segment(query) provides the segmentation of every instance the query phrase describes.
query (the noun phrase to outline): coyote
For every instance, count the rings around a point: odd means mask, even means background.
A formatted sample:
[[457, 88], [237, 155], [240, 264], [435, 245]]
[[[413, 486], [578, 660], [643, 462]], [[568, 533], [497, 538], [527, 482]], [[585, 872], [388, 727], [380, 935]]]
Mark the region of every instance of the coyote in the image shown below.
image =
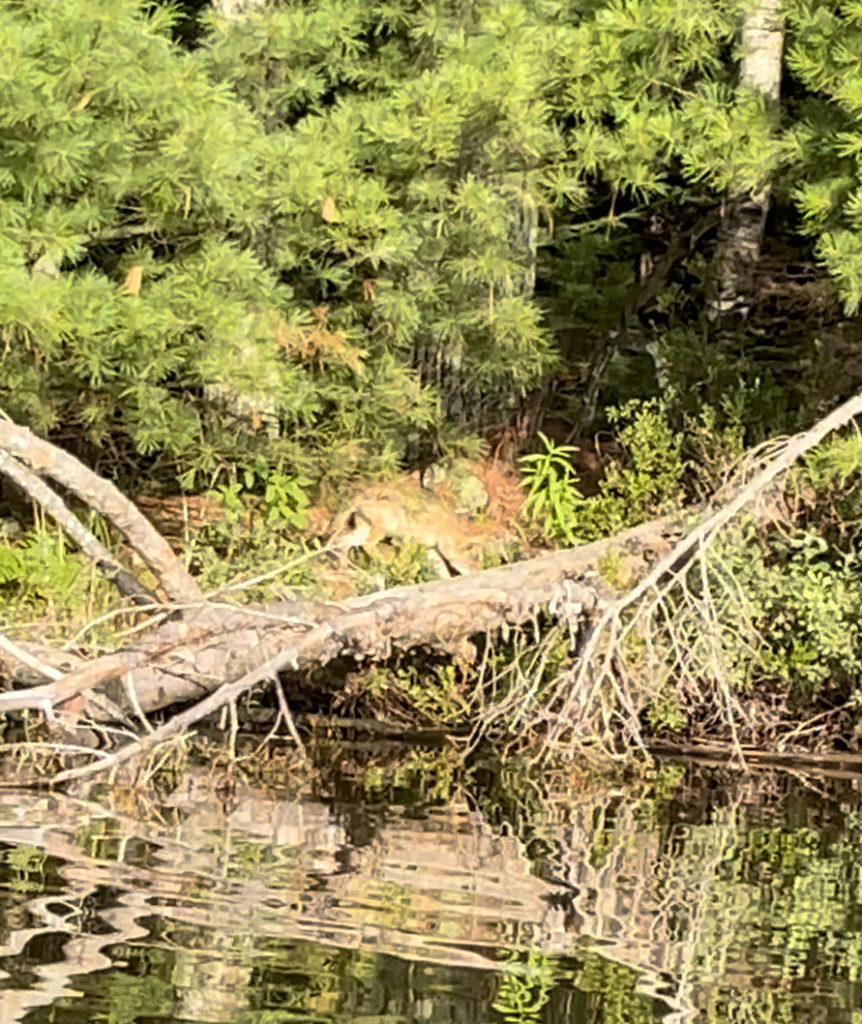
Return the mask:
[[465, 516], [457, 514], [447, 502], [413, 480], [387, 485], [377, 485], [362, 492], [335, 520], [328, 546], [332, 550], [346, 553], [350, 548], [359, 547], [372, 555], [377, 544], [385, 540], [420, 543], [436, 555], [447, 575], [461, 575], [480, 569], [482, 552], [494, 546], [494, 541], [487, 531], [471, 523]]

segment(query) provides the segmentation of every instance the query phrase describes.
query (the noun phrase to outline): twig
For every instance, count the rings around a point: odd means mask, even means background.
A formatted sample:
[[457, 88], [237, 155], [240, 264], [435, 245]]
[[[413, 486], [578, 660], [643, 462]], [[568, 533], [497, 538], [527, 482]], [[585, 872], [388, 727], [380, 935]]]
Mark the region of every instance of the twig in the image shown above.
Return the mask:
[[[712, 538], [771, 483], [788, 470], [804, 454], [823, 440], [828, 434], [844, 425], [862, 412], [862, 395], [857, 395], [845, 402], [810, 429], [789, 440], [771, 462], [757, 474], [728, 502], [709, 516], [661, 558], [643, 580], [624, 596], [608, 604], [595, 626], [593, 635], [576, 673], [567, 676], [569, 691], [562, 708], [549, 732], [546, 742], [549, 748], [555, 743], [562, 730], [573, 724], [575, 728], [586, 716], [602, 682], [610, 677], [608, 670], [616, 644], [622, 614], [659, 586], [667, 576], [675, 576], [679, 565], [695, 557], [703, 558]], [[593, 680], [586, 702], [581, 701], [581, 710], [577, 723], [568, 722], [574, 702], [582, 695], [587, 678], [592, 673]], [[595, 671], [592, 662], [601, 644], [605, 645], [599, 670]]]
[[284, 719], [289, 732], [298, 750], [303, 758], [307, 760], [307, 752], [296, 727], [294, 719], [285, 696], [282, 684], [276, 674], [273, 678], [281, 715]]
[[[84, 754], [103, 759], [108, 759], [112, 755], [108, 752], [74, 744], [56, 742], [34, 741], [29, 740], [25, 742], [18, 742], [4, 743], [2, 749], [3, 753], [18, 750], [29, 752], [38, 749], [43, 749], [57, 754], [80, 755]], [[0, 788], [15, 788], [21, 786], [21, 779], [0, 777]]]
[[64, 673], [58, 669], [40, 660], [2, 634], [0, 634], [0, 647], [18, 661], [42, 675], [53, 680], [63, 679]]
[[146, 717], [140, 705], [134, 685], [132, 673], [127, 672], [122, 675], [122, 680], [125, 691], [134, 712], [146, 732], [154, 732], [153, 728]]
[[225, 585], [207, 594], [205, 599], [210, 600], [224, 594], [244, 590], [263, 582], [277, 577], [312, 559], [330, 552], [335, 549], [329, 544], [319, 549], [307, 552], [273, 569], [249, 578]]
[[331, 627], [324, 623], [314, 629], [235, 681], [224, 685], [195, 705], [180, 713], [149, 735], [116, 751], [102, 764], [84, 766], [59, 773], [52, 781], [56, 784], [91, 775], [117, 766], [167, 740], [174, 737], [188, 727], [252, 688], [259, 683], [276, 675], [283, 670], [296, 667], [298, 658], [304, 646], [320, 643], [333, 633]]
[[239, 726], [236, 699], [231, 699], [226, 706], [230, 723], [228, 748], [229, 752], [230, 761], [235, 762], [237, 757], [236, 744]]
[[810, 732], [815, 724], [846, 710], [844, 706], [829, 709], [812, 717], [801, 723], [789, 732], [784, 734], [780, 737], [782, 744], [787, 742], [792, 739]]

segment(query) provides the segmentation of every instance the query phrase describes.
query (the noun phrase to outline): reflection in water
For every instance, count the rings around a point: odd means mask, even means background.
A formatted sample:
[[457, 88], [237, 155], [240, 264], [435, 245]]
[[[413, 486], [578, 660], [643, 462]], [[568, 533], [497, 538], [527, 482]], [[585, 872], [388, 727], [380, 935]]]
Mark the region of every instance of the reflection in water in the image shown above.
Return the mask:
[[855, 785], [843, 784], [823, 793], [798, 783], [691, 776], [668, 797], [639, 790], [555, 803], [532, 817], [518, 840], [463, 804], [417, 811], [282, 800], [265, 791], [242, 791], [233, 809], [223, 810], [207, 785], [197, 781], [149, 824], [62, 795], [0, 794], [0, 1020], [69, 1024], [91, 1020], [273, 1023], [301, 1018], [330, 1021], [357, 1019], [535, 1024], [703, 1019], [707, 1021], [857, 1021], [861, 1002], [856, 985], [862, 954], [858, 893], [862, 822]]

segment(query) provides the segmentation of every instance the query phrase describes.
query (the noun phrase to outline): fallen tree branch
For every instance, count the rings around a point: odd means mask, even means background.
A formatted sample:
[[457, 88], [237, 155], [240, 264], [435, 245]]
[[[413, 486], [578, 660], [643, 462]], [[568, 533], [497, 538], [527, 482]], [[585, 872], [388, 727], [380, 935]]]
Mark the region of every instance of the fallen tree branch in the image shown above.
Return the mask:
[[58, 680], [64, 678], [64, 673], [54, 666], [43, 661], [29, 651], [12, 641], [4, 635], [0, 633], [0, 649], [8, 654], [17, 662], [32, 670], [41, 676], [54, 680]]
[[136, 580], [93, 535], [68, 508], [56, 493], [39, 477], [16, 458], [0, 449], [0, 474], [5, 475], [46, 512], [80, 549], [85, 554], [90, 557], [100, 572], [116, 585], [121, 594], [130, 597], [138, 604], [151, 605], [157, 598]]
[[147, 656], [141, 652], [125, 652], [105, 656], [57, 679], [52, 683], [0, 694], [0, 715], [10, 711], [35, 709], [42, 711], [50, 723], [55, 721], [55, 708], [70, 701], [87, 690], [93, 689], [100, 682], [126, 672], [134, 666], [142, 663]]
[[177, 602], [192, 602], [201, 600], [202, 596], [197, 584], [167, 542], [131, 502], [110, 482], [104, 480], [71, 455], [0, 415], [0, 452], [4, 452], [30, 467], [39, 475], [46, 475], [81, 498], [87, 505], [107, 518], [123, 535], [132, 548], [155, 574], [168, 599]]
[[327, 639], [332, 630], [327, 624], [318, 627], [300, 641], [287, 647], [234, 682], [226, 684], [203, 700], [175, 716], [171, 720], [141, 739], [128, 744], [108, 757], [96, 763], [67, 770], [55, 776], [52, 782], [59, 784], [105, 771], [110, 771], [134, 757], [147, 752], [159, 744], [179, 734], [198, 721], [236, 699], [263, 681], [276, 678], [278, 673], [286, 669], [297, 669], [303, 646], [316, 647]]
[[[644, 617], [636, 615], [622, 627], [622, 613], [641, 604], [648, 595], [655, 594], [666, 580], [679, 582], [681, 570], [705, 556], [714, 537], [741, 511], [748, 506], [803, 455], [831, 433], [862, 413], [862, 395], [857, 395], [845, 402], [810, 429], [790, 440], [777, 453], [773, 448], [768, 464], [724, 505], [709, 516], [668, 551], [630, 592], [606, 605], [594, 626], [588, 645], [578, 666], [561, 679], [560, 694], [563, 698], [562, 706], [549, 733], [547, 750], [551, 749], [563, 731], [569, 728], [575, 736], [599, 711], [599, 694], [603, 684], [617, 685], [612, 666], [616, 659], [624, 658], [624, 642], [644, 621]], [[627, 732], [641, 746], [638, 716], [644, 697], [633, 698], [632, 687], [626, 687], [626, 694], [631, 706], [624, 715]], [[663, 598], [660, 591], [648, 607], [650, 615]], [[664, 667], [665, 676], [673, 669], [672, 665]], [[684, 663], [678, 660], [677, 665], [684, 669]]]
[[32, 707], [47, 712], [58, 709], [97, 721], [110, 720], [110, 713], [86, 698], [87, 691], [97, 686], [125, 715], [136, 716], [176, 703], [198, 700], [215, 690], [216, 707], [232, 699], [231, 680], [253, 677], [261, 663], [282, 657], [296, 669], [320, 666], [344, 655], [360, 662], [385, 659], [394, 649], [407, 650], [421, 645], [464, 656], [469, 637], [525, 624], [543, 610], [575, 626], [594, 615], [612, 596], [595, 568], [611, 551], [643, 567], [642, 553], [625, 554], [627, 543], [634, 547], [655, 542], [660, 530], [651, 522], [613, 538], [493, 570], [354, 598], [339, 605], [290, 601], [260, 609], [203, 603], [186, 610], [183, 620], [166, 621], [131, 649], [96, 660], [52, 683], [0, 695], [0, 713]]
[[[385, 660], [392, 652], [422, 646], [468, 658], [470, 637], [500, 633], [533, 621], [537, 632], [539, 613], [560, 621], [569, 628], [571, 669], [561, 674], [555, 688], [531, 714], [503, 698], [487, 711], [486, 721], [515, 721], [527, 732], [554, 714], [545, 750], [551, 750], [565, 729], [573, 735], [594, 738], [611, 730], [642, 747], [639, 717], [657, 678], [666, 679], [671, 672], [692, 673], [688, 649], [676, 640], [668, 595], [681, 594], [678, 607], [707, 630], [707, 643], [720, 645], [718, 612], [709, 594], [702, 598], [685, 585], [688, 568], [700, 565], [718, 533], [809, 449], [862, 411], [862, 394], [841, 406], [810, 430], [762, 456], [766, 465], [724, 504], [679, 541], [680, 521], [668, 518], [641, 525], [614, 537], [496, 569], [354, 598], [339, 605], [296, 601], [260, 608], [240, 608], [204, 601], [184, 607], [182, 618], [164, 621], [133, 648], [98, 659], [50, 684], [0, 695], [0, 713], [35, 706], [49, 715], [58, 708], [103, 722], [112, 716], [85, 697], [95, 687], [124, 712], [139, 716], [178, 702], [194, 704], [144, 738], [117, 751], [101, 764], [64, 773], [56, 781], [115, 766], [173, 736], [262, 682], [284, 672], [324, 665], [341, 656], [360, 662]], [[626, 644], [638, 628], [671, 639], [636, 680], [627, 667]], [[644, 577], [628, 594], [618, 598], [602, 580], [598, 566], [612, 554], [617, 569], [630, 567]], [[713, 646], [713, 670], [719, 684], [721, 713], [732, 720], [740, 711], [734, 692], [720, 677], [720, 650]], [[644, 549], [667, 552], [645, 573]], [[548, 652], [538, 650], [532, 664], [543, 674]], [[698, 582], [709, 590], [708, 574], [702, 571]], [[530, 685], [518, 690], [529, 701]]]

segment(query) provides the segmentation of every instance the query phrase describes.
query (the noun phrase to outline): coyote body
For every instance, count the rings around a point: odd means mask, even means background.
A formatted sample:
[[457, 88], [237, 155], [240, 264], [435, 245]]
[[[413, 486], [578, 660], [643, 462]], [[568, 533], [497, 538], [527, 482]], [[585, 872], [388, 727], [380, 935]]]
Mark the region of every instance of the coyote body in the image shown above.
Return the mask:
[[491, 539], [486, 532], [478, 531], [468, 518], [455, 512], [449, 503], [415, 481], [403, 481], [396, 485], [380, 485], [363, 491], [335, 520], [329, 544], [331, 549], [344, 552], [357, 546], [373, 556], [376, 546], [382, 541], [421, 544], [437, 555], [449, 575], [460, 575], [480, 569], [482, 552]]

